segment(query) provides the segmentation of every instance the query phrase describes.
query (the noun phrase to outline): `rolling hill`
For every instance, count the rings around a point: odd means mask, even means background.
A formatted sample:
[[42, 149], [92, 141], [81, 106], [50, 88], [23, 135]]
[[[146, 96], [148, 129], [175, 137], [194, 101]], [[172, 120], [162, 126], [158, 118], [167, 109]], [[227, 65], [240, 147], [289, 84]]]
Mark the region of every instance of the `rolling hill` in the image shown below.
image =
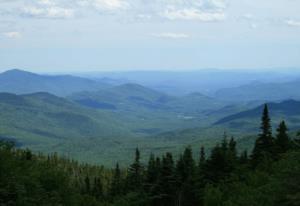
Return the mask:
[[46, 93], [37, 93], [25, 95], [18, 95], [6, 93], [0, 93], [0, 138], [15, 141], [20, 147], [28, 147], [36, 151], [41, 151], [47, 153], [57, 152], [64, 155], [69, 155], [76, 159], [88, 161], [101, 162], [104, 164], [106, 159], [112, 160], [111, 156], [117, 158], [120, 152], [117, 148], [122, 145], [125, 149], [127, 145], [137, 141], [137, 137], [130, 131], [125, 123], [118, 120], [105, 112], [88, 109], [68, 100]]
[[[212, 120], [208, 121], [208, 112], [224, 107], [224, 103], [198, 93], [194, 93], [180, 97], [171, 96], [149, 88], [136, 84], [126, 84], [94, 92], [82, 92], [73, 94], [68, 98], [84, 106], [99, 110], [105, 110], [118, 115], [118, 118], [136, 125], [135, 133], [142, 135], [153, 135], [163, 132], [199, 126], [206, 126], [217, 120], [210, 115], [211, 119]], [[206, 119], [206, 121], [201, 120]]]
[[23, 144], [44, 142], [44, 140], [82, 138], [101, 138], [105, 137], [118, 136], [122, 134], [127, 135], [130, 133], [121, 122], [119, 122], [108, 115], [100, 111], [92, 111], [65, 99], [46, 93], [37, 93], [25, 95], [17, 95], [6, 93], [0, 93], [0, 102], [1, 136], [12, 137], [18, 137]]
[[[92, 80], [70, 76], [51, 76], [39, 75], [18, 70], [14, 70], [0, 74], [0, 91], [13, 91], [18, 94], [6, 93], [0, 93], [0, 139], [15, 140], [18, 146], [27, 147], [35, 151], [41, 151], [47, 153], [56, 152], [80, 160], [107, 165], [113, 165], [117, 160], [126, 164], [131, 158], [128, 153], [133, 154], [134, 149], [138, 147], [144, 151], [145, 156], [152, 152], [160, 154], [166, 151], [178, 151], [188, 144], [196, 148], [204, 144], [209, 148], [222, 138], [224, 131], [241, 139], [245, 142], [251, 142], [252, 138], [248, 140], [245, 136], [254, 135], [258, 133], [263, 99], [244, 103], [231, 103], [204, 95], [198, 92], [191, 93], [183, 96], [172, 96], [164, 93], [138, 84], [128, 83], [115, 86], [111, 86]], [[274, 128], [281, 119], [286, 119], [289, 127], [293, 130], [300, 126], [300, 102], [293, 100], [288, 100], [280, 103], [269, 103], [270, 110]], [[54, 93], [40, 92], [28, 93], [29, 91], [48, 91]]]
[[85, 106], [94, 108], [99, 109], [103, 109], [125, 111], [133, 111], [135, 112], [139, 109], [148, 110], [152, 112], [154, 111], [174, 113], [178, 114], [187, 115], [198, 115], [210, 112], [223, 107], [224, 103], [213, 98], [204, 95], [200, 93], [192, 93], [181, 97], [171, 96], [163, 93], [143, 86], [138, 84], [128, 84], [124, 84], [119, 86], [113, 87], [95, 92], [85, 92], [75, 93], [68, 98], [79, 103]]
[[[19, 147], [27, 147], [35, 151], [40, 151], [46, 153], [58, 152], [62, 155], [66, 155], [79, 160], [107, 165], [111, 165], [118, 161], [126, 163], [132, 158], [126, 154], [133, 154], [134, 150], [137, 146], [145, 151], [145, 156], [151, 152], [160, 153], [170, 150], [179, 150], [185, 145], [181, 142], [171, 140], [150, 138], [150, 136], [164, 132], [191, 127], [191, 125], [198, 125], [199, 119], [188, 119], [181, 117], [175, 112], [163, 112], [160, 107], [149, 105], [155, 102], [167, 102], [174, 99], [169, 97], [162, 101], [160, 98], [162, 94], [158, 92], [136, 85], [124, 85], [119, 87], [112, 89], [115, 93], [105, 93], [112, 98], [110, 103], [114, 103], [115, 99], [124, 100], [129, 106], [121, 104], [115, 105], [122, 105], [115, 110], [107, 109], [97, 109], [89, 107], [85, 107], [73, 101], [44, 92], [22, 95], [18, 95], [7, 93], [0, 93], [0, 138], [15, 141]], [[125, 95], [128, 91], [137, 98], [129, 98]], [[129, 107], [129, 111], [124, 109]]]
[[101, 108], [101, 105], [110, 105], [112, 110], [112, 108], [117, 109], [130, 110], [130, 108], [142, 107], [147, 109], [166, 109], [163, 104], [164, 102], [169, 100], [170, 97], [164, 94], [159, 92], [142, 86], [137, 84], [132, 84], [131, 83], [122, 85], [95, 92], [84, 92], [76, 93], [70, 96], [71, 99], [82, 104], [83, 105], [93, 107], [93, 104], [84, 104], [90, 102], [96, 102], [100, 105], [95, 108], [104, 109], [110, 109], [108, 108]]
[[51, 93], [58, 96], [64, 96], [69, 95], [75, 92], [86, 91], [96, 91], [108, 87], [109, 85], [100, 81], [95, 81], [88, 79], [73, 76], [69, 75], [56, 75], [58, 76], [41, 75], [37, 74], [16, 69], [4, 72], [0, 74], [0, 92], [5, 92], [19, 94], [25, 94], [39, 92], [46, 92]]

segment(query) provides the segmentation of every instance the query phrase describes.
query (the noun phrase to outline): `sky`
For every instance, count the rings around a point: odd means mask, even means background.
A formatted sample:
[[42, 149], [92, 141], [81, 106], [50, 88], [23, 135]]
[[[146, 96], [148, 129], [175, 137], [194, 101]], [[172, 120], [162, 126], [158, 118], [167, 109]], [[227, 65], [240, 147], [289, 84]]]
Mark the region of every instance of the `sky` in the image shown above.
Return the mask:
[[300, 68], [300, 0], [0, 0], [0, 71], [16, 68], [42, 72], [113, 71], [144, 70], [166, 70], [177, 71], [213, 68], [238, 69], [283, 68]]

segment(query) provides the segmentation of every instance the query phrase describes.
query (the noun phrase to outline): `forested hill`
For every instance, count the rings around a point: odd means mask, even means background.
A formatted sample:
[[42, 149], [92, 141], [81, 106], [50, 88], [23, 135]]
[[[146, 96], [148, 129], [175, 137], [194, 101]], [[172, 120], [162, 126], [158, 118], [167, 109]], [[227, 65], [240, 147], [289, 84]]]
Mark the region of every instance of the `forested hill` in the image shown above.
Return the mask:
[[[268, 103], [268, 105], [270, 109], [270, 116], [272, 117], [273, 121], [277, 123], [283, 119], [285, 119], [288, 123], [290, 126], [290, 128], [294, 129], [299, 127], [300, 117], [300, 101], [292, 100], [286, 100], [279, 103]], [[259, 106], [252, 109], [241, 112], [231, 115], [225, 117], [219, 120], [214, 124], [217, 125], [225, 125], [232, 128], [238, 127], [242, 128], [243, 127], [249, 127], [247, 128], [256, 127], [255, 123], [260, 117], [261, 110], [263, 109], [264, 105]]]
[[291, 138], [288, 133], [288, 128], [284, 121], [279, 124], [276, 133], [272, 133], [268, 107], [264, 106], [261, 125], [261, 131], [256, 140], [253, 151], [237, 152], [239, 146], [233, 138], [228, 138], [225, 134], [222, 141], [213, 148], [210, 153], [200, 145], [196, 157], [189, 146], [176, 159], [170, 151], [161, 156], [150, 155], [147, 165], [142, 163], [140, 150], [136, 149], [134, 161], [127, 169], [118, 165], [113, 169], [85, 164], [80, 164], [75, 161], [59, 157], [55, 154], [47, 156], [34, 154], [29, 150], [15, 149], [12, 143], [0, 141], [0, 205], [25, 205], [36, 206], [45, 205], [84, 206], [193, 206], [272, 206], [276, 205], [287, 206], [300, 206], [300, 140]]
[[99, 81], [95, 81], [88, 79], [73, 76], [69, 75], [58, 75], [54, 76], [46, 75], [41, 75], [17, 69], [4, 72], [0, 74], [0, 92], [6, 92], [18, 94], [25, 94], [39, 92], [46, 92], [54, 94], [54, 95], [63, 96], [69, 95], [75, 92], [86, 91], [95, 91], [109, 87], [109, 85], [103, 82]]
[[63, 140], [71, 140], [74, 142], [78, 139], [98, 138], [102, 139], [106, 137], [126, 136], [130, 133], [121, 122], [100, 111], [94, 111], [90, 110], [64, 98], [58, 97], [48, 93], [41, 92], [37, 93], [24, 95], [18, 95], [6, 93], [0, 93], [0, 119], [1, 125], [0, 138], [3, 137], [15, 139], [21, 144], [28, 146], [31, 145], [42, 145], [49, 148]]

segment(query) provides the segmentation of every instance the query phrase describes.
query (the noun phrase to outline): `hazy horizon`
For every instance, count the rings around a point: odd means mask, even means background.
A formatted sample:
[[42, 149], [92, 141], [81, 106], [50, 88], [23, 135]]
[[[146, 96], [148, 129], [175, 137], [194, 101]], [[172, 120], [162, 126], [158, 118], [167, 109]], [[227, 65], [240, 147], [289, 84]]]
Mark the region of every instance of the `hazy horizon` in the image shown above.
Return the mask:
[[160, 68], [152, 69], [131, 69], [126, 70], [118, 69], [111, 70], [107, 69], [93, 70], [81, 69], [75, 70], [69, 69], [71, 70], [63, 70], [57, 71], [54, 69], [49, 70], [41, 68], [37, 69], [31, 68], [0, 68], [0, 73], [14, 70], [18, 70], [22, 71], [35, 73], [39, 74], [60, 75], [68, 74], [73, 75], [86, 75], [101, 74], [105, 75], [106, 74], [110, 75], [111, 74], [126, 73], [130, 74], [131, 73], [186, 73], [209, 72], [218, 72], [241, 73], [266, 73], [270, 72], [283, 73], [290, 74], [288, 73], [300, 72], [300, 67], [275, 67], [271, 68], [233, 68], [235, 69], [229, 68], [210, 68], [188, 69], [158, 69]]

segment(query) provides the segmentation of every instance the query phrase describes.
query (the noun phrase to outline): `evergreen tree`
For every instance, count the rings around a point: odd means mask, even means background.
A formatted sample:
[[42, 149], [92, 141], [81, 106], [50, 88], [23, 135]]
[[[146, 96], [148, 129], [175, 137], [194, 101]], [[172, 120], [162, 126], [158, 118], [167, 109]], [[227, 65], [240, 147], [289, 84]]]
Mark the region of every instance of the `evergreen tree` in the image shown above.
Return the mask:
[[261, 128], [261, 133], [255, 143], [254, 150], [253, 148], [252, 159], [255, 167], [263, 158], [271, 158], [274, 151], [274, 141], [272, 136], [271, 121], [269, 115], [269, 114], [267, 103], [264, 107], [264, 108], [261, 121], [261, 125], [260, 130]]
[[24, 158], [27, 160], [32, 160], [33, 154], [32, 156], [32, 152], [28, 149], [27, 148], [24, 152]]
[[159, 196], [158, 187], [158, 181], [160, 170], [160, 166], [158, 166], [158, 165], [155, 158], [153, 154], [151, 154], [149, 159], [147, 168], [146, 177], [146, 191], [148, 192], [150, 199], [151, 205], [155, 205], [157, 204], [157, 200]]
[[93, 196], [97, 198], [98, 200], [103, 198], [103, 186], [102, 182], [100, 178], [95, 177], [94, 179], [94, 183], [92, 192]]
[[166, 206], [171, 206], [175, 205], [176, 184], [175, 173], [175, 169], [174, 164], [173, 157], [171, 153], [166, 153], [166, 155], [162, 157], [161, 170], [158, 185], [159, 197], [157, 200], [156, 204], [153, 205], [157, 206], [159, 205]]
[[229, 146], [229, 151], [230, 151], [232, 156], [235, 158], [237, 155], [236, 142], [233, 137], [230, 139]]
[[195, 190], [194, 190], [196, 195], [196, 199], [197, 205], [203, 205], [204, 192], [205, 184], [205, 177], [204, 175], [206, 167], [206, 161], [205, 148], [202, 146], [200, 150], [200, 157], [198, 166], [196, 171], [195, 178]]
[[90, 194], [91, 191], [90, 180], [89, 176], [86, 176], [84, 180], [85, 186], [85, 193]]
[[144, 174], [144, 170], [143, 167], [140, 162], [140, 152], [138, 148], [136, 150], [135, 156], [135, 160], [133, 164], [131, 164], [128, 170], [127, 181], [127, 188], [131, 191], [140, 191], [142, 190]]
[[228, 167], [228, 172], [229, 172], [233, 171], [236, 167], [237, 163], [237, 158], [238, 160], [237, 153], [236, 144], [237, 144], [234, 138], [232, 136], [231, 138], [228, 145], [228, 150], [225, 155], [227, 159], [226, 159]]
[[122, 182], [121, 171], [119, 167], [119, 164], [117, 163], [113, 173], [113, 177], [111, 182], [110, 191], [110, 195], [113, 197], [118, 196], [122, 194], [123, 187]]
[[195, 185], [195, 161], [194, 161], [191, 147], [187, 147], [184, 152], [183, 154], [177, 163], [176, 172], [178, 189], [177, 194], [177, 204], [180, 205], [191, 205], [191, 206], [196, 204]]
[[184, 182], [187, 178], [188, 179], [192, 178], [195, 170], [195, 163], [193, 157], [193, 155], [191, 147], [187, 147], [184, 151], [183, 155], [184, 169], [184, 173], [183, 180]]
[[278, 153], [284, 153], [288, 150], [290, 145], [290, 141], [287, 132], [288, 130], [286, 125], [285, 122], [286, 121], [282, 121], [277, 129], [277, 133], [275, 141]]
[[199, 165], [198, 164], [199, 168], [200, 168], [204, 166], [206, 159], [205, 150], [206, 149], [202, 146], [200, 150], [200, 152]]
[[208, 183], [215, 183], [220, 181], [228, 177], [235, 168], [236, 168], [237, 162], [236, 142], [235, 142], [234, 138], [231, 138], [230, 142], [228, 143], [226, 134], [225, 133], [221, 146], [218, 144], [212, 149], [210, 157], [207, 162], [204, 173], [205, 173], [205, 178]]
[[247, 164], [249, 160], [248, 155], [248, 153], [246, 149], [244, 152], [242, 152], [239, 158], [239, 163], [242, 164]]
[[208, 183], [213, 182], [211, 183], [217, 182], [225, 177], [225, 172], [224, 170], [226, 166], [225, 157], [222, 148], [218, 143], [212, 150], [211, 153], [210, 158], [208, 159], [206, 168], [205, 173], [205, 178]]
[[159, 157], [157, 157], [155, 162], [157, 170], [158, 170], [158, 176], [159, 178], [161, 167], [161, 161]]
[[[155, 158], [153, 154], [151, 154], [148, 165], [146, 183], [147, 181], [147, 188], [149, 199], [150, 205], [153, 206], [157, 206], [162, 205], [162, 203], [166, 197], [167, 196], [162, 195], [164, 192], [163, 188], [164, 186], [163, 182], [168, 180], [169, 179], [161, 176], [162, 165], [161, 161], [159, 157]], [[171, 166], [172, 158], [173, 157], [169, 157], [169, 161], [164, 161], [166, 166], [163, 167], [169, 168], [168, 167], [167, 165]], [[168, 174], [168, 168], [167, 170], [166, 168], [167, 171], [164, 172], [164, 174]], [[165, 163], [170, 163], [169, 165]]]
[[147, 175], [146, 179], [148, 186], [150, 186], [156, 183], [157, 181], [158, 176], [158, 172], [159, 172], [157, 167], [155, 158], [153, 154], [151, 154], [149, 159], [147, 169], [147, 173], [146, 173]]

